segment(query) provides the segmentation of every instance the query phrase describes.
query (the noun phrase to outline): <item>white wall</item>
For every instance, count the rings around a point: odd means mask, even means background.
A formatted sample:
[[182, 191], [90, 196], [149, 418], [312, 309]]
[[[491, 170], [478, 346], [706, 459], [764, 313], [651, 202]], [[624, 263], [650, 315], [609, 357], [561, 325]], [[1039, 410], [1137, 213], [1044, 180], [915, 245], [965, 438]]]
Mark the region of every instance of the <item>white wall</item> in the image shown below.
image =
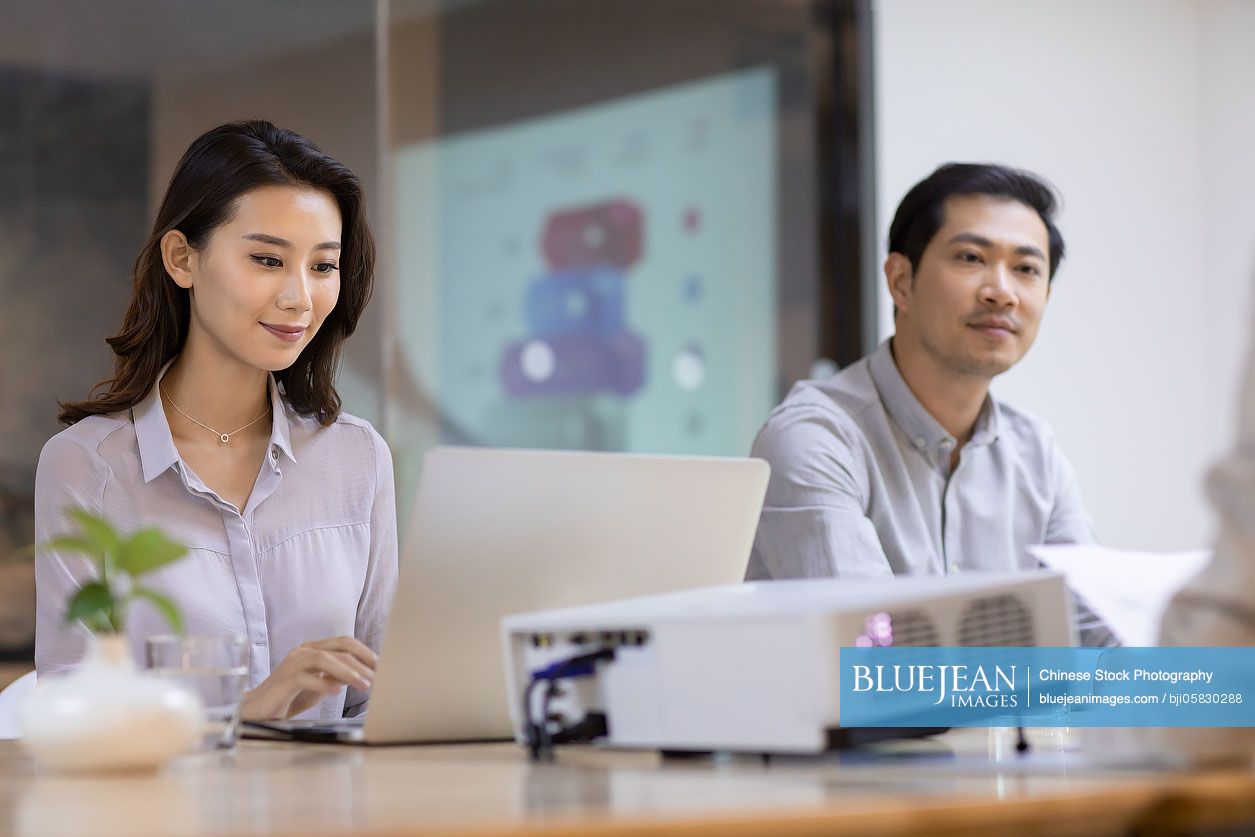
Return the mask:
[[[1076, 468], [1100, 537], [1107, 545], [1168, 550], [1206, 544], [1213, 524], [1201, 491], [1202, 474], [1230, 437], [1240, 354], [1249, 336], [1248, 299], [1255, 267], [1255, 50], [1255, 3], [1239, 0], [1060, 0], [878, 0], [874, 3], [878, 222], [881, 247], [897, 202], [909, 187], [943, 161], [998, 161], [1034, 170], [1052, 180], [1064, 197], [1060, 222], [1068, 247], [1038, 341], [1023, 363], [995, 383], [996, 394], [1049, 420]], [[890, 307], [882, 287], [881, 332], [892, 333]]]

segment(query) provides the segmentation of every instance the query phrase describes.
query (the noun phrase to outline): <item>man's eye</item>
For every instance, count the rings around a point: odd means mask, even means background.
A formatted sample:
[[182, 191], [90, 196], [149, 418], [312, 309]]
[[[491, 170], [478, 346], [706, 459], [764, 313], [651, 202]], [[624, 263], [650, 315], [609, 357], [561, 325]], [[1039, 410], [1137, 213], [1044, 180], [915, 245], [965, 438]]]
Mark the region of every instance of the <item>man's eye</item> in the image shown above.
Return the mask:
[[957, 258], [961, 261], [969, 263], [979, 263], [981, 259], [980, 255], [976, 253], [968, 251], [958, 253]]
[[1041, 274], [1041, 270], [1036, 265], [1028, 264], [1019, 266], [1021, 271], [1030, 275], [1037, 276]]
[[321, 273], [328, 274], [339, 269], [335, 263], [319, 263], [314, 266], [314, 271]]
[[281, 266], [282, 262], [277, 258], [270, 256], [252, 256], [253, 260], [262, 265], [269, 268], [276, 268]]

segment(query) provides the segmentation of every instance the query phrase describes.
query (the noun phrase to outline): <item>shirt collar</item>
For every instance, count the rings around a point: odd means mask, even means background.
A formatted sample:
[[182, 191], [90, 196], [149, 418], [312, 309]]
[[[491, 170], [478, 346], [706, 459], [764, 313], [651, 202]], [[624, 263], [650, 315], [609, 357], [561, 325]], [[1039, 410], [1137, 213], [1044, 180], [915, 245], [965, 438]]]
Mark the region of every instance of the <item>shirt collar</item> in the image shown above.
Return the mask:
[[[148, 483], [179, 461], [179, 455], [174, 443], [161, 402], [158, 383], [152, 387], [144, 399], [132, 408], [132, 415], [136, 433], [144, 481]], [[164, 365], [156, 379], [159, 382], [174, 360]]]
[[1000, 428], [1000, 409], [996, 400], [988, 395], [978, 416], [974, 426], [972, 437], [969, 443], [978, 445], [991, 444], [998, 439]]
[[288, 416], [286, 403], [283, 399], [273, 374], [268, 374], [268, 389], [271, 399], [273, 420], [270, 447], [273, 462], [275, 452], [282, 452], [294, 465], [296, 462], [290, 440], [290, 421]]
[[[163, 366], [155, 383], [146, 397], [132, 408], [132, 412], [144, 480], [147, 484], [180, 460], [161, 401], [159, 390], [159, 382], [174, 361], [173, 359]], [[295, 464], [290, 438], [290, 424], [285, 405], [277, 383], [272, 373], [268, 378], [268, 388], [272, 409], [272, 429], [269, 448], [271, 452], [270, 461], [274, 462], [279, 451]]]
[[[892, 353], [891, 338], [886, 340], [869, 356], [869, 371], [887, 412], [917, 449], [932, 451], [941, 446], [951, 447], [957, 442], [923, 406], [910, 389], [897, 366]], [[1000, 420], [998, 406], [992, 397], [987, 396], [975, 423], [969, 444], [978, 445], [989, 444], [997, 440]]]

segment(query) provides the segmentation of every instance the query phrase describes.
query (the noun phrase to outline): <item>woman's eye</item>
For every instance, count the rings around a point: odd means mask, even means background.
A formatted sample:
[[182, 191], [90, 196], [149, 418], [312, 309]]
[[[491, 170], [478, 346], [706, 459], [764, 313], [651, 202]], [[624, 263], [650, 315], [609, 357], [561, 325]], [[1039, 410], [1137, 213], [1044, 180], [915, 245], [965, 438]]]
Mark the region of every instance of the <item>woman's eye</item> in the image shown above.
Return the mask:
[[281, 266], [282, 262], [277, 258], [270, 256], [252, 256], [253, 260], [262, 265], [269, 268], [276, 268]]
[[319, 263], [314, 266], [314, 270], [319, 273], [329, 274], [334, 271], [338, 270], [338, 266], [333, 263]]

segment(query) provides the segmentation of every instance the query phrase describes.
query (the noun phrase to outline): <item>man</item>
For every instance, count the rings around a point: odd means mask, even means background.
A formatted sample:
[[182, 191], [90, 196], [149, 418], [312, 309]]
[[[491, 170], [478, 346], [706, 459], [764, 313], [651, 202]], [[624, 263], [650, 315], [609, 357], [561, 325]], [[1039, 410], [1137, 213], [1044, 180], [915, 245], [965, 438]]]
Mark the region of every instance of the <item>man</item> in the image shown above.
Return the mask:
[[[1043, 421], [989, 397], [990, 381], [1022, 359], [1035, 338], [1065, 246], [1054, 220], [1056, 202], [1050, 187], [1030, 173], [992, 165], [950, 164], [941, 167], [906, 193], [891, 224], [884, 272], [895, 307], [895, 335], [868, 356], [823, 382], [799, 382], [772, 414], [754, 442], [753, 455], [770, 461], [772, 474], [746, 578], [869, 577], [896, 574], [953, 574], [971, 570], [1015, 570], [1038, 566], [1026, 548], [1032, 544], [1089, 542], [1093, 538], [1073, 472]], [[1082, 642], [1104, 644], [1111, 636], [1083, 609]]]

